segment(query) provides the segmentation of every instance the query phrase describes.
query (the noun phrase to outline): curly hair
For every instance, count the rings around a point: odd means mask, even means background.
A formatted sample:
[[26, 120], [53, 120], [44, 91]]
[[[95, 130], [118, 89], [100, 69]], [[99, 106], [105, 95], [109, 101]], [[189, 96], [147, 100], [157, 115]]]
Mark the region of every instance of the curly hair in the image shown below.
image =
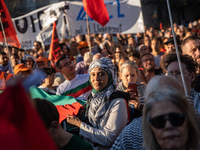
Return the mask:
[[[194, 61], [192, 57], [188, 55], [184, 55], [180, 54], [180, 57], [181, 63], [185, 64], [186, 66], [187, 71], [191, 73], [194, 72], [194, 74], [197, 70], [198, 66], [197, 62]], [[164, 56], [160, 63], [161, 67], [164, 70], [162, 71], [166, 71], [170, 63], [175, 62], [173, 61], [178, 61], [176, 53], [172, 52]]]

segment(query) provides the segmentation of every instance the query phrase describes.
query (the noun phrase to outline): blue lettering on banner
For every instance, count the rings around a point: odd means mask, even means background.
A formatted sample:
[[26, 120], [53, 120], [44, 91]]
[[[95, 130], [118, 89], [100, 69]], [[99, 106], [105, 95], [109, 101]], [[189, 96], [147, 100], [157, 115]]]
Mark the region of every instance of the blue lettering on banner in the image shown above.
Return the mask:
[[119, 0], [117, 0], [118, 8], [118, 18], [124, 17], [124, 14], [120, 14], [120, 4]]

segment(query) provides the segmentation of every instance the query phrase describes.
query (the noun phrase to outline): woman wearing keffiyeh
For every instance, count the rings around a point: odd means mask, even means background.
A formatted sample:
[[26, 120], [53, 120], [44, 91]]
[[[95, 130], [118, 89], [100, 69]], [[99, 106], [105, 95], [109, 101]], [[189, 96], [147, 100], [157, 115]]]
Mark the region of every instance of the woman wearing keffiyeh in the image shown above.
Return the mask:
[[94, 149], [110, 149], [114, 141], [125, 126], [127, 125], [128, 121], [127, 104], [125, 99], [116, 97], [122, 97], [123, 93], [118, 96], [113, 96], [115, 92], [116, 88], [116, 84], [117, 78], [116, 69], [110, 58], [103, 58], [94, 60], [90, 65], [89, 69], [90, 77], [90, 82], [93, 88], [92, 94], [88, 97], [88, 104], [86, 114], [88, 118], [90, 125], [80, 121], [77, 117], [71, 116], [66, 120], [70, 123], [80, 127], [79, 136], [83, 137], [86, 141], [92, 144]]

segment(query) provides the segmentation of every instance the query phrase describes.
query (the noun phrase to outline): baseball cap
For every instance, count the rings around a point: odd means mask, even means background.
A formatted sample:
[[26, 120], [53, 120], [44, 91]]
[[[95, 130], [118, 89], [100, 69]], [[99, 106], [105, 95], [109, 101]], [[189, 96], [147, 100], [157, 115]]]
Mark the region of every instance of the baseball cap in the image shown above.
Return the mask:
[[27, 67], [22, 63], [21, 64], [17, 64], [14, 68], [14, 70], [13, 70], [15, 75], [21, 71], [24, 72], [25, 71], [29, 71], [31, 69]]
[[77, 48], [77, 49], [81, 50], [80, 49], [88, 47], [88, 43], [84, 41], [80, 41], [82, 42], [79, 42], [79, 44]]
[[44, 57], [41, 56], [37, 58], [36, 61], [37, 62], [48, 62], [48, 60]]

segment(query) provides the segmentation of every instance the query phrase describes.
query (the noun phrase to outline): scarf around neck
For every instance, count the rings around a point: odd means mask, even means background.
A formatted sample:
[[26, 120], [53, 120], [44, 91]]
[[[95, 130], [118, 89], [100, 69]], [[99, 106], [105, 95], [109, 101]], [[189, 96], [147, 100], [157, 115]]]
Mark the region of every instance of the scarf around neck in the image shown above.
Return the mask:
[[95, 127], [97, 128], [98, 127], [98, 123], [100, 119], [100, 117], [104, 115], [106, 112], [109, 104], [109, 100], [110, 96], [115, 90], [116, 89], [117, 73], [116, 69], [111, 60], [111, 59], [103, 57], [104, 58], [94, 60], [90, 65], [89, 70], [89, 72], [93, 69], [98, 67], [104, 70], [108, 73], [109, 79], [108, 83], [106, 87], [99, 91], [98, 91], [93, 88], [92, 95], [89, 106], [88, 115], [89, 122]]

